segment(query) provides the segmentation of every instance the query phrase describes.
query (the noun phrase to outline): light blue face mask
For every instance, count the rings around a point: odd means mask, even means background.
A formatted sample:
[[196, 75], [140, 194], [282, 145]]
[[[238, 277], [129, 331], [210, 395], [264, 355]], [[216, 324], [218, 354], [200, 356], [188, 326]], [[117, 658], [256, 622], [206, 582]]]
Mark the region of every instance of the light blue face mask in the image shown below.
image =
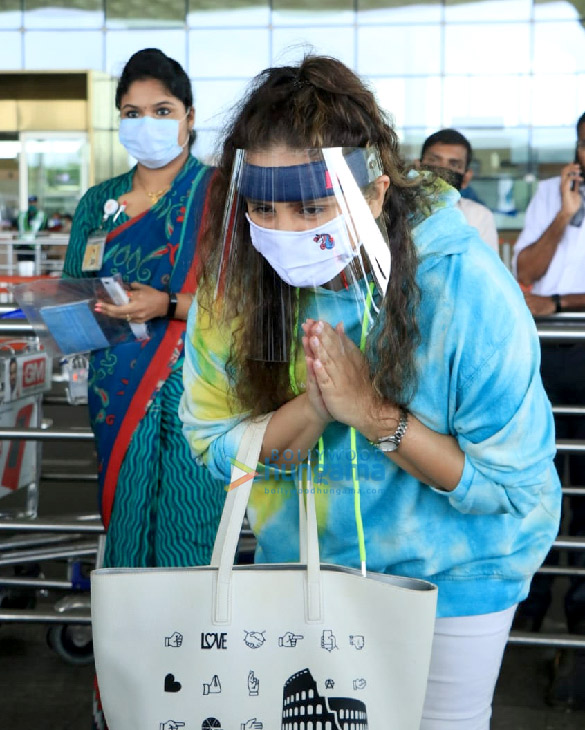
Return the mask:
[[188, 114], [182, 119], [155, 118], [148, 116], [137, 118], [125, 118], [120, 121], [119, 130], [119, 140], [129, 153], [133, 157], [141, 164], [148, 168], [153, 169], [164, 167], [181, 154], [190, 137], [181, 146], [178, 141], [180, 122], [188, 116]]

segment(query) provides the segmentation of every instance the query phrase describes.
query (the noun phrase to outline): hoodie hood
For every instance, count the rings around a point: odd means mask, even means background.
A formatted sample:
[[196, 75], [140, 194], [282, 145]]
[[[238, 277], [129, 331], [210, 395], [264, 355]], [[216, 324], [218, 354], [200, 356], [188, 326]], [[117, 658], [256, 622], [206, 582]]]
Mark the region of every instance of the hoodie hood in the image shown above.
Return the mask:
[[[414, 222], [412, 233], [419, 261], [419, 272], [425, 271], [434, 266], [442, 257], [461, 253], [468, 249], [471, 240], [476, 234], [473, 229], [468, 225], [464, 216], [457, 206], [460, 196], [456, 190], [440, 178], [436, 177], [429, 192], [429, 204], [430, 210], [426, 211]], [[430, 175], [430, 173], [411, 171], [410, 175]]]

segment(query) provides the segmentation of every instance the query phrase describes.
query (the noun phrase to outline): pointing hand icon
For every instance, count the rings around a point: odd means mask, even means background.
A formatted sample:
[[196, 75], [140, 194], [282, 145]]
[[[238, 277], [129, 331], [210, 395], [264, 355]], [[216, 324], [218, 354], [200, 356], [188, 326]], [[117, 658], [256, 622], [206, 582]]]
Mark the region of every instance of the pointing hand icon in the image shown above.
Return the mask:
[[279, 646], [284, 647], [295, 647], [298, 641], [304, 638], [302, 635], [297, 635], [289, 631], [284, 634], [283, 636], [279, 637], [278, 642]]
[[160, 730], [177, 730], [185, 726], [185, 722], [179, 722], [171, 720], [160, 724]]

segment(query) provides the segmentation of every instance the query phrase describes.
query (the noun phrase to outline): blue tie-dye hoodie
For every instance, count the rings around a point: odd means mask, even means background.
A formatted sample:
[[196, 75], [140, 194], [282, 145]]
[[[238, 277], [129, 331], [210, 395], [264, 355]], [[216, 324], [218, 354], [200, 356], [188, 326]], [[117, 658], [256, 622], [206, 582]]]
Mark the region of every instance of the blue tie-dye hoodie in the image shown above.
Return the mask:
[[[557, 533], [560, 514], [561, 490], [554, 464], [554, 428], [551, 409], [539, 375], [540, 347], [534, 324], [519, 288], [508, 271], [454, 206], [459, 196], [453, 191], [444, 193], [434, 212], [412, 230], [419, 257], [417, 280], [422, 293], [418, 315], [421, 343], [417, 351], [418, 385], [409, 409], [424, 424], [437, 432], [453, 434], [466, 457], [461, 480], [453, 492], [440, 492], [414, 479], [357, 433], [357, 451], [368, 570], [428, 579], [439, 586], [438, 616], [474, 615], [506, 609], [526, 596], [532, 576], [545, 557]], [[185, 391], [181, 407], [184, 430], [194, 452], [206, 462], [215, 477], [230, 481], [231, 458], [235, 458], [245, 423], [245, 413], [233, 413], [226, 371], [229, 337], [210, 324], [206, 313], [194, 303], [189, 316], [185, 369]], [[360, 567], [351, 474], [349, 428], [334, 422], [323, 432], [325, 462], [320, 480], [315, 483], [322, 561]], [[258, 541], [257, 562], [298, 561], [298, 501], [294, 472], [284, 475], [261, 467], [250, 498], [249, 519]], [[351, 294], [320, 289], [307, 311], [335, 325], [341, 318], [354, 342], [358, 341], [362, 321], [356, 320]], [[296, 379], [302, 388], [305, 372], [302, 360], [296, 363]]]

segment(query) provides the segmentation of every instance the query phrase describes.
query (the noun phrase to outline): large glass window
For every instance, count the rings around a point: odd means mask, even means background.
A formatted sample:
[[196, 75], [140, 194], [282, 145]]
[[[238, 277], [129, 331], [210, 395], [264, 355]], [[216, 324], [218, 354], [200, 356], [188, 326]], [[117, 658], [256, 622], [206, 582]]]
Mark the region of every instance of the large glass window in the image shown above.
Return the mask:
[[466, 75], [464, 76], [447, 76], [444, 81], [443, 92], [443, 115], [442, 122], [445, 126], [458, 128], [463, 125], [488, 126], [516, 126], [529, 125], [531, 121], [531, 77], [527, 75], [523, 76], [487, 76], [478, 81], [477, 77]]
[[159, 29], [154, 38], [152, 32], [144, 30], [120, 31], [113, 31], [106, 34], [106, 53], [105, 72], [117, 76], [121, 73], [123, 67], [132, 54], [141, 49], [155, 46], [185, 67], [186, 63], [186, 44], [187, 40], [184, 32], [177, 30], [169, 30]]
[[579, 21], [567, 21], [563, 22], [552, 22], [536, 23], [534, 29], [534, 56], [533, 69], [535, 73], [576, 73], [585, 71], [585, 55], [583, 51], [585, 47], [585, 30]]
[[243, 94], [247, 81], [243, 80], [235, 81], [211, 80], [195, 80], [193, 84], [195, 95], [196, 123], [198, 129], [216, 129], [222, 125], [226, 115]]
[[262, 29], [248, 28], [244, 30], [234, 29], [222, 30], [218, 29], [194, 30], [189, 32], [189, 73], [192, 77], [211, 78], [250, 78], [270, 64], [270, 34], [268, 28]]
[[445, 29], [445, 57], [444, 66], [446, 74], [459, 74], [464, 73], [470, 75], [516, 74], [529, 73], [531, 64], [530, 48], [531, 40], [531, 27], [529, 23], [482, 23], [480, 24], [467, 24], [447, 25]]
[[533, 154], [536, 166], [535, 171], [539, 179], [544, 179], [557, 175], [563, 166], [573, 161], [575, 155], [576, 131], [574, 125], [570, 127], [545, 127], [534, 129], [532, 135], [532, 142]]
[[272, 21], [274, 25], [315, 26], [353, 23], [354, 17], [353, 8], [354, 4], [353, 0], [320, 0], [316, 2], [312, 0], [272, 0]]
[[17, 29], [21, 27], [22, 23], [21, 0], [4, 0], [0, 5], [0, 28], [8, 28]]
[[42, 70], [82, 69], [99, 70], [103, 69], [103, 34], [99, 31], [65, 31], [50, 30], [46, 31], [31, 31], [24, 34], [24, 55], [26, 68]]
[[520, 225], [522, 207], [532, 188], [531, 178], [558, 172], [574, 144], [574, 124], [585, 108], [585, 29], [582, 17], [585, 6], [572, 0], [275, 0], [145, 0], [127, 3], [122, 0], [1, 0], [0, 5], [0, 69], [96, 69], [117, 77], [132, 53], [145, 47], [158, 47], [182, 64], [193, 81], [196, 92], [196, 128], [200, 134], [194, 152], [209, 160], [228, 112], [253, 76], [268, 66], [296, 62], [309, 51], [337, 57], [364, 77], [398, 127], [407, 155], [418, 155], [425, 136], [448, 125], [473, 136], [478, 148], [474, 184], [508, 228]]
[[258, 26], [267, 26], [270, 22], [270, 0], [188, 0], [188, 25], [193, 28], [212, 27], [216, 28]]
[[353, 27], [332, 27], [330, 28], [275, 28], [273, 32], [272, 55], [275, 63], [290, 64], [297, 62], [308, 52], [334, 56], [351, 67], [355, 67], [355, 35]]
[[433, 75], [440, 72], [442, 63], [441, 56], [442, 43], [440, 25], [408, 25], [406, 26], [363, 26], [358, 29], [358, 42], [357, 69], [359, 73], [374, 76], [384, 76]]
[[103, 0], [24, 0], [24, 26], [28, 28], [41, 29], [67, 29], [98, 28], [102, 27], [104, 22], [104, 15]]
[[415, 77], [377, 78], [372, 81], [372, 86], [382, 107], [394, 120], [396, 125], [400, 127], [414, 127], [418, 126], [437, 130], [441, 126], [442, 112], [442, 79], [438, 76], [427, 77]]
[[[105, 0], [106, 18], [108, 27], [117, 28], [128, 28], [147, 27], [154, 28], [179, 27], [185, 24], [185, 0], [142, 0], [136, 3], [125, 0]], [[150, 47], [159, 45], [151, 39]]]
[[22, 36], [20, 32], [15, 33], [3, 30], [0, 34], [0, 68], [7, 70], [16, 70], [22, 68]]
[[383, 24], [416, 23], [423, 24], [432, 22], [437, 23], [441, 21], [443, 16], [443, 6], [439, 0], [431, 0], [427, 2], [412, 0], [357, 0], [358, 15], [357, 20], [359, 24]]
[[468, 0], [468, 2], [461, 2], [461, 0], [445, 0], [445, 18], [447, 22], [463, 22], [482, 23], [495, 21], [507, 21], [530, 20], [532, 15], [532, 0]]
[[[575, 2], [569, 2], [569, 0], [533, 0], [534, 4], [534, 17], [538, 20], [578, 20], [580, 16], [578, 9], [581, 3]], [[583, 12], [582, 5], [581, 7], [581, 15]]]
[[532, 79], [533, 90], [532, 97], [532, 109], [531, 122], [537, 126], [573, 125], [585, 109], [585, 88], [583, 75], [559, 74], [547, 74], [545, 75], [535, 75]]

